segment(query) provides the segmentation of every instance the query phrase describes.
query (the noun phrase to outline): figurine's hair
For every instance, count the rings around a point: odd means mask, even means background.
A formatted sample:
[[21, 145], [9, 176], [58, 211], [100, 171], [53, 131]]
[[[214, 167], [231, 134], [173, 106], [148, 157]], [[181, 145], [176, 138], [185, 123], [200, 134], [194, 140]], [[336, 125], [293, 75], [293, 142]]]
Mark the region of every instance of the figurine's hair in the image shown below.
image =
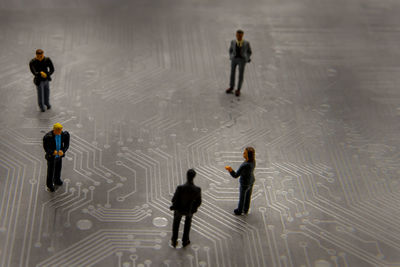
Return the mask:
[[246, 147], [245, 149], [247, 152], [248, 158], [248, 162], [254, 162], [255, 160], [255, 149], [252, 147]]
[[239, 29], [235, 32], [238, 33], [243, 34], [245, 32], [243, 30]]
[[36, 51], [36, 55], [41, 55], [45, 52], [41, 49], [37, 49]]

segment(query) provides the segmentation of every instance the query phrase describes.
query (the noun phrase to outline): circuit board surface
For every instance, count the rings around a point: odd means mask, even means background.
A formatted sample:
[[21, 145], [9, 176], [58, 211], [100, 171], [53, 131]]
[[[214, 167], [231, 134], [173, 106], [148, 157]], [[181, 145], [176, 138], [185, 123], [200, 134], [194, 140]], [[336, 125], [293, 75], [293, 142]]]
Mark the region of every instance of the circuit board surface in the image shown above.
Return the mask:
[[[148, 267], [152, 266], [215, 267], [270, 266], [275, 267], [400, 266], [400, 186], [399, 182], [400, 106], [400, 56], [398, 46], [400, 39], [400, 2], [385, 0], [328, 1], [324, 0], [238, 0], [85, 1], [38, 0], [0, 1], [0, 235], [0, 266], [42, 267], [65, 266]], [[173, 249], [170, 245], [172, 214], [169, 208], [176, 186], [184, 182], [187, 168], [194, 168], [198, 172], [194, 182], [202, 188], [203, 203], [193, 218], [190, 247]], [[46, 168], [41, 138], [58, 121], [71, 134], [71, 145], [63, 161], [62, 178], [65, 184], [54, 193], [45, 191]], [[242, 151], [247, 145], [256, 148], [257, 165], [250, 213], [245, 216], [232, 215], [238, 200], [238, 181], [230, 177], [223, 167], [230, 164], [235, 170], [243, 160]], [[241, 98], [226, 94], [230, 68], [228, 46], [238, 28], [242, 28], [253, 49], [252, 62], [246, 65]], [[37, 107], [36, 92], [28, 66], [36, 48], [42, 48], [56, 65], [51, 86], [51, 110], [41, 113]]]

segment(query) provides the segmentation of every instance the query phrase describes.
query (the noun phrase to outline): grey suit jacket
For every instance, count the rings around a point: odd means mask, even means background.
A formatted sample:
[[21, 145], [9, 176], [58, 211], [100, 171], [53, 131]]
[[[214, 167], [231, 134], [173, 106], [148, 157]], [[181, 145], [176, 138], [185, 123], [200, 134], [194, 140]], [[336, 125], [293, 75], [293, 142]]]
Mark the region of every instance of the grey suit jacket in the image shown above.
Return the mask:
[[[252, 53], [252, 52], [249, 41], [243, 40], [243, 46], [241, 50], [241, 55], [245, 60], [247, 63], [250, 59], [250, 57]], [[229, 50], [230, 60], [234, 59], [236, 55], [236, 40], [232, 40], [231, 43]]]

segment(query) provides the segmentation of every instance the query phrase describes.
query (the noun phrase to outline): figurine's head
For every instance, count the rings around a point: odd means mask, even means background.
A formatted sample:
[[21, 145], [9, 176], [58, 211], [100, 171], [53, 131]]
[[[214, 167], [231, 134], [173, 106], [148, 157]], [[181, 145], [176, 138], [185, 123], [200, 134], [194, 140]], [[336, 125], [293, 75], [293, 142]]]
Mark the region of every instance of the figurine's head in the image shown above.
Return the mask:
[[187, 181], [189, 182], [193, 182], [194, 178], [196, 175], [196, 173], [194, 169], [189, 169], [187, 172]]
[[60, 123], [57, 123], [53, 125], [53, 133], [56, 135], [60, 135], [62, 133], [63, 127]]
[[36, 52], [36, 59], [40, 61], [42, 61], [44, 58], [44, 51], [41, 49], [37, 49]]
[[242, 29], [241, 31], [240, 29], [236, 31], [236, 37], [238, 41], [242, 41], [244, 33]]
[[243, 155], [244, 159], [248, 162], [254, 162], [255, 160], [255, 149], [252, 147], [246, 147], [243, 153]]

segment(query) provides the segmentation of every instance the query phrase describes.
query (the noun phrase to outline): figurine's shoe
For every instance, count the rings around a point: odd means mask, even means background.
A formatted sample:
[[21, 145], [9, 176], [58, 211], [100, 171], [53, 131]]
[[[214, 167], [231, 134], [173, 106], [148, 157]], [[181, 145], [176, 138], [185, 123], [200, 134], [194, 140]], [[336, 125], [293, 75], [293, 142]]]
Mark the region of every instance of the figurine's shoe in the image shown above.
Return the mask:
[[172, 245], [175, 249], [178, 243], [178, 241], [176, 240], [171, 240], [171, 247]]
[[40, 111], [42, 112], [46, 112], [45, 111], [44, 107], [40, 107]]
[[60, 182], [55, 182], [55, 185], [58, 186], [62, 186], [63, 185], [63, 181], [58, 181]]
[[45, 189], [49, 192], [55, 192], [55, 188], [53, 187], [48, 187]]
[[235, 209], [234, 212], [235, 215], [241, 215], [242, 213], [237, 209]]
[[235, 92], [235, 96], [239, 97], [241, 93], [240, 94], [240, 90], [236, 90]]
[[47, 109], [50, 110], [51, 109], [51, 105], [47, 105]]
[[190, 240], [186, 240], [188, 241], [183, 241], [182, 244], [183, 247], [185, 247], [189, 245], [190, 244]]
[[226, 90], [227, 95], [228, 94], [233, 93], [233, 88], [229, 88], [227, 89]]

